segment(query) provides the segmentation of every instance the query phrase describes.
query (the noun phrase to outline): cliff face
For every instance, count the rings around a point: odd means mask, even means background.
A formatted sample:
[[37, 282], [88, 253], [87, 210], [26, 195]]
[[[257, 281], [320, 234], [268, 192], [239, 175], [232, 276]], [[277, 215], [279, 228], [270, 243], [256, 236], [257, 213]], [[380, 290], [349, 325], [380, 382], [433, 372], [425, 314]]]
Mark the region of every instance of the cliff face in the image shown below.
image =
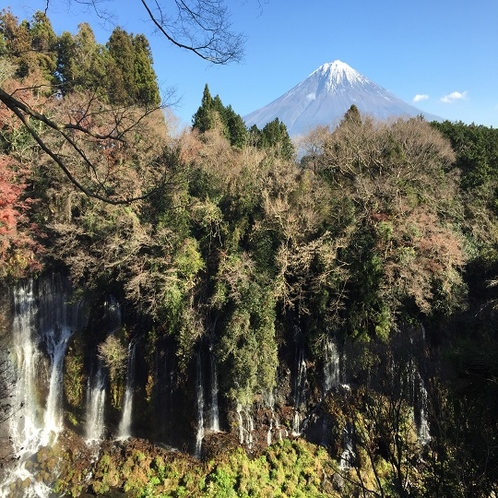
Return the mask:
[[[113, 490], [142, 490], [160, 483], [156, 493], [165, 492], [180, 472], [194, 473], [188, 478], [202, 486], [202, 472], [218, 486], [229, 461], [243, 474], [249, 463], [239, 460], [246, 451], [260, 467], [253, 471], [277, 474], [263, 465], [280, 465], [294, 457], [294, 466], [311, 476], [332, 496], [352, 493], [364, 484], [356, 478], [359, 470], [364, 479], [374, 479], [376, 474], [401, 488], [407, 474], [417, 487], [423, 487], [424, 472], [437, 472], [424, 457], [433, 445], [433, 437], [442, 438], [437, 427], [434, 435], [432, 413], [444, 414], [440, 405], [432, 405], [429, 400], [445, 400], [441, 382], [436, 377], [441, 365], [436, 344], [421, 324], [411, 324], [388, 340], [348, 341], [338, 332], [325, 334], [318, 350], [310, 346], [302, 329], [293, 320], [279, 329], [277, 381], [273, 389], [255, 396], [249, 404], [235, 403], [225, 388], [232, 385], [230, 368], [218, 360], [214, 334], [200, 339], [189, 361], [180, 362], [178, 345], [174, 337], [160, 335], [121, 302], [107, 295], [91, 302], [77, 296], [64, 277], [54, 274], [13, 286], [3, 300], [2, 317], [10, 333], [2, 355], [9, 367], [1, 373], [11, 409], [2, 434], [10, 440], [3, 472], [4, 490], [29, 496], [52, 496], [53, 490], [75, 496], [87, 491], [101, 495]], [[299, 489], [305, 489], [309, 482], [304, 477]], [[8, 385], [6, 372], [15, 373]], [[381, 462], [397, 462], [397, 468]]]
[[[309, 350], [299, 327], [293, 326], [283, 332], [279, 356], [277, 383], [273, 390], [261, 394], [250, 404], [234, 404], [223, 390], [231, 371], [219, 364], [214, 343], [206, 339], [200, 342], [186, 369], [180, 368], [176, 341], [171, 337], [159, 337], [145, 325], [130, 321], [118, 301], [108, 297], [90, 307], [83, 300], [75, 301], [68, 282], [57, 274], [21, 285], [13, 290], [13, 333], [9, 347], [15, 352], [17, 377], [14, 396], [19, 410], [12, 417], [19, 425], [13, 437], [14, 446], [35, 448], [48, 442], [69, 427], [90, 445], [101, 444], [106, 440], [139, 437], [158, 444], [170, 446], [199, 456], [203, 455], [203, 441], [220, 432], [230, 434], [243, 446], [254, 451], [284, 438], [301, 435], [340, 452], [343, 443], [334, 436], [346, 430], [328, 408], [331, 398], [341, 399], [354, 388], [378, 384], [371, 373], [359, 369], [357, 364], [363, 351], [354, 351], [342, 342], [338, 335], [328, 335], [323, 346], [325, 353], [320, 359]], [[424, 380], [408, 350], [400, 363], [389, 368], [405, 371], [409, 365], [411, 377], [409, 391], [396, 393], [414, 406], [420, 401]], [[16, 440], [30, 423], [35, 427], [30, 442]], [[115, 363], [120, 348], [125, 352], [118, 369]], [[34, 393], [26, 392], [27, 386], [34, 386]], [[110, 343], [115, 350], [105, 350]], [[428, 422], [419, 420], [414, 422], [419, 425]]]

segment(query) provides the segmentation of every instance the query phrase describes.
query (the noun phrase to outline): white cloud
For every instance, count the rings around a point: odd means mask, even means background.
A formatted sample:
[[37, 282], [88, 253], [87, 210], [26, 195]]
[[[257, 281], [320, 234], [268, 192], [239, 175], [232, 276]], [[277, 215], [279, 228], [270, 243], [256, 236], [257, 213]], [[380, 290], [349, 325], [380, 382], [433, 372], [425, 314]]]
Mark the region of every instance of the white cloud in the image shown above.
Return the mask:
[[441, 98], [441, 101], [445, 103], [452, 103], [458, 100], [463, 100], [467, 99], [467, 91], [461, 92], [456, 91]]
[[422, 101], [427, 100], [429, 99], [429, 95], [425, 94], [418, 94], [414, 96], [412, 100], [414, 103]]

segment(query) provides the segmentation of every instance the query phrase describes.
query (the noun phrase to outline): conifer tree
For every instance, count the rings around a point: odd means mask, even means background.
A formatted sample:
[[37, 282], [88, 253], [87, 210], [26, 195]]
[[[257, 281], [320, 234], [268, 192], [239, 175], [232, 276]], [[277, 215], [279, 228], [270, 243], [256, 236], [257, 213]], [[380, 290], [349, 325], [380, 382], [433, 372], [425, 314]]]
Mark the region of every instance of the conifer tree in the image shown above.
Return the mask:
[[260, 147], [274, 147], [279, 156], [286, 159], [290, 159], [294, 153], [294, 147], [290, 138], [286, 125], [277, 118], [274, 119], [274, 120], [266, 124], [261, 131]]
[[[42, 112], [5, 87], [0, 87], [0, 103], [11, 112], [44, 153], [51, 158], [77, 188], [89, 196], [114, 204], [129, 202], [140, 197], [133, 196], [116, 200], [115, 191], [107, 191], [99, 177], [89, 188], [79, 181], [71, 172], [72, 155], [61, 153], [61, 143], [65, 145], [84, 161], [89, 171], [95, 171], [99, 168], [74, 141], [71, 134], [76, 130], [91, 141], [107, 142], [111, 139], [124, 140], [115, 126], [108, 134], [88, 130], [87, 125], [98, 127], [94, 120], [84, 121], [92, 104], [112, 104], [104, 111], [108, 113], [123, 113], [123, 102], [130, 114], [134, 112], [142, 113], [127, 130], [154, 111], [148, 105], [159, 101], [156, 89], [150, 86], [150, 78], [152, 61], [148, 46], [143, 38], [139, 37], [130, 51], [129, 43], [134, 44], [134, 39], [122, 31], [113, 34], [116, 39], [109, 42], [112, 51], [106, 51], [96, 44], [92, 44], [96, 58], [83, 56], [82, 46], [68, 35], [64, 35], [57, 45], [57, 62], [55, 66], [55, 83], [59, 84], [58, 97], [63, 97], [73, 91], [83, 90], [77, 97], [81, 106], [72, 107], [64, 114], [54, 116], [53, 111]], [[155, 27], [173, 44], [215, 64], [223, 64], [239, 59], [242, 53], [242, 36], [231, 32], [228, 11], [223, 2], [174, 2], [168, 6], [168, 15], [164, 15], [159, 1], [153, 4], [143, 1], [143, 6]], [[33, 53], [32, 40], [27, 20], [20, 24], [15, 16], [4, 10], [0, 12], [0, 53], [9, 56], [8, 64], [18, 69], [13, 76], [22, 79], [29, 77], [25, 82], [30, 92], [39, 93], [40, 85], [46, 85], [47, 81], [31, 75], [29, 61], [23, 60], [21, 54]], [[92, 7], [100, 17], [108, 14], [98, 6], [98, 2], [90, 1]], [[42, 135], [32, 123], [43, 123], [47, 132]], [[137, 103], [148, 107], [142, 110], [130, 109]], [[117, 118], [120, 126], [125, 122], [120, 114]], [[37, 24], [44, 25], [45, 19], [40, 16]], [[42, 36], [36, 43], [46, 41], [48, 37]], [[74, 55], [78, 55], [81, 65], [75, 62]], [[102, 113], [98, 112], [99, 119], [103, 119]], [[56, 102], [63, 105], [63, 98]], [[42, 34], [47, 34], [46, 30], [42, 29]], [[60, 141], [54, 142], [56, 136]]]
[[50, 21], [46, 14], [38, 10], [33, 17], [32, 23], [30, 24], [31, 44], [33, 52], [36, 56], [38, 64], [44, 78], [48, 81], [52, 81], [56, 67], [57, 61], [56, 49], [57, 37], [53, 29]]
[[242, 148], [247, 142], [247, 137], [248, 133], [244, 122], [241, 116], [234, 111], [230, 105], [225, 108], [225, 121], [229, 139], [231, 145], [235, 147]]
[[247, 141], [247, 130], [244, 122], [241, 116], [236, 113], [230, 105], [226, 107], [223, 104], [221, 99], [218, 94], [212, 99], [207, 83], [204, 89], [201, 105], [193, 117], [193, 128], [198, 130], [202, 133], [219, 126], [223, 135], [230, 143], [233, 147], [243, 147]]
[[60, 86], [60, 92], [64, 95], [74, 91], [78, 91], [85, 90], [94, 91], [105, 86], [108, 65], [103, 47], [97, 44], [93, 30], [88, 23], [80, 23], [78, 32], [74, 37], [70, 32], [65, 32], [59, 37], [57, 45], [57, 60], [56, 79]]
[[153, 68], [152, 54], [149, 43], [144, 35], [140, 34], [133, 37], [134, 61], [135, 93], [134, 98], [137, 103], [144, 106], [158, 106], [160, 102], [159, 88], [157, 82], [157, 77]]
[[201, 105], [193, 117], [193, 128], [198, 130], [199, 132], [203, 133], [211, 129], [212, 129], [214, 123], [213, 120], [213, 115], [212, 115], [214, 107], [213, 99], [211, 96], [209, 88], [207, 83], [204, 88]]
[[360, 125], [362, 121], [360, 112], [355, 104], [352, 104], [341, 120], [341, 125], [346, 123], [357, 124], [355, 125]]
[[16, 76], [19, 78], [26, 78], [34, 66], [33, 61], [30, 57], [32, 39], [29, 30], [29, 23], [25, 20], [20, 23], [17, 17], [13, 15], [10, 11], [3, 10], [0, 19], [0, 32], [4, 40], [5, 51], [11, 61], [16, 67]]
[[114, 90], [109, 96], [111, 103], [120, 105], [131, 103], [136, 92], [135, 79], [135, 63], [134, 50], [131, 36], [118, 26], [113, 31], [107, 43], [107, 49], [115, 64], [113, 79], [115, 83]]

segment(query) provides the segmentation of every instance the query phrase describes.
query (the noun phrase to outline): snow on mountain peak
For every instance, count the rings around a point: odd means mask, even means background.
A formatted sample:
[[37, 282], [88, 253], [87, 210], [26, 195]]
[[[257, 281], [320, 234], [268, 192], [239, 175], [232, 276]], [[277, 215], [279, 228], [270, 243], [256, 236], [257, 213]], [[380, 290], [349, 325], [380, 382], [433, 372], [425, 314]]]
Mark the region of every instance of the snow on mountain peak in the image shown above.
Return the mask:
[[[274, 101], [244, 117], [247, 127], [256, 124], [260, 129], [277, 117], [286, 125], [290, 136], [296, 136], [301, 135], [318, 126], [323, 125], [336, 126], [353, 103], [362, 115], [370, 116], [375, 119], [382, 120], [403, 116], [416, 116], [422, 114], [420, 110], [402, 101], [389, 92], [341, 61], [336, 59], [334, 62], [323, 64], [306, 78]], [[428, 116], [428, 119], [440, 119], [435, 116]]]
[[340, 86], [346, 84], [352, 85], [366, 82], [366, 78], [362, 77], [358, 72], [345, 63], [339, 60], [335, 60], [334, 62], [326, 63], [321, 66], [310, 75], [311, 76], [317, 75], [320, 79], [324, 79], [327, 92], [332, 92]]

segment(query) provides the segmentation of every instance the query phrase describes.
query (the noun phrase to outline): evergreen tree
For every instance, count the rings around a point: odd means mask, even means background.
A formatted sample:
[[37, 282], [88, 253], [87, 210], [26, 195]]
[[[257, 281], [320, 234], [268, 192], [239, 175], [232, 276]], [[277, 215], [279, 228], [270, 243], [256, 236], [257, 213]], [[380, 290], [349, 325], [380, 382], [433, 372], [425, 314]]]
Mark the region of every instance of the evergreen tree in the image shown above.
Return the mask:
[[248, 131], [247, 140], [249, 145], [259, 148], [261, 147], [261, 131], [254, 123]]
[[204, 89], [201, 105], [193, 117], [193, 128], [198, 130], [203, 133], [218, 126], [224, 137], [227, 138], [232, 146], [241, 148], [247, 143], [247, 130], [244, 122], [241, 116], [236, 113], [230, 105], [226, 107], [223, 104], [221, 99], [218, 94], [212, 99], [207, 83]]
[[19, 79], [27, 77], [33, 67], [32, 60], [30, 60], [31, 44], [31, 36], [29, 30], [29, 23], [25, 20], [20, 23], [17, 17], [13, 15], [10, 11], [3, 10], [0, 17], [0, 32], [3, 38], [3, 43], [5, 52], [9, 57], [11, 61], [16, 67], [16, 75]]
[[145, 106], [158, 106], [160, 102], [159, 88], [157, 82], [157, 77], [153, 68], [152, 54], [149, 43], [144, 35], [141, 34], [134, 37], [133, 41], [134, 55], [135, 101], [139, 104]]
[[274, 120], [266, 124], [262, 130], [261, 133], [260, 147], [274, 148], [278, 156], [287, 159], [293, 158], [294, 151], [294, 147], [290, 138], [286, 125], [277, 118], [274, 119]]
[[76, 37], [65, 31], [57, 41], [57, 63], [55, 73], [56, 79], [60, 87], [60, 92], [64, 95], [74, 91], [89, 90], [98, 93], [100, 98], [116, 105], [124, 105], [137, 104], [143, 106], [158, 106], [160, 102], [159, 90], [157, 82], [157, 78], [152, 66], [152, 58], [149, 43], [143, 34], [134, 37], [118, 27], [112, 33], [106, 47], [97, 44], [93, 31], [87, 23], [81, 23]]
[[49, 81], [53, 80], [54, 74], [57, 64], [57, 55], [56, 51], [57, 37], [48, 18], [45, 13], [38, 11], [34, 14], [30, 29], [30, 33], [32, 38], [31, 43], [33, 51], [38, 60], [38, 65], [45, 79]]
[[44, 84], [52, 82], [56, 64], [56, 55], [55, 48], [57, 38], [47, 17], [43, 12], [37, 11], [31, 21], [23, 20], [20, 24], [17, 18], [9, 11], [3, 10], [0, 15], [0, 53], [5, 54], [16, 67], [16, 77], [23, 79], [29, 77], [37, 83]]
[[78, 26], [79, 30], [75, 37], [68, 32], [65, 32], [59, 37], [57, 45], [57, 58], [56, 79], [60, 86], [60, 91], [64, 95], [74, 91], [88, 90], [93, 91], [100, 89], [102, 94], [106, 85], [107, 77], [106, 77], [108, 65], [103, 47], [97, 43], [92, 29], [88, 23], [82, 23]]
[[235, 147], [242, 148], [245, 144], [246, 146], [248, 134], [246, 126], [241, 116], [234, 111], [230, 105], [225, 108], [224, 116], [229, 139], [231, 145]]
[[113, 68], [113, 88], [109, 95], [111, 103], [119, 105], [132, 103], [137, 92], [135, 81], [135, 57], [132, 37], [118, 26], [113, 31], [107, 43], [107, 49], [115, 64]]
[[360, 125], [362, 121], [360, 112], [355, 104], [352, 104], [346, 113], [341, 121], [341, 125], [346, 123], [350, 123]]
[[74, 59], [76, 51], [76, 43], [75, 38], [67, 31], [62, 33], [57, 42], [57, 59], [55, 77], [60, 89], [61, 93], [65, 94], [74, 89], [75, 80], [74, 67]]
[[193, 124], [193, 128], [198, 130], [199, 132], [203, 133], [213, 128], [213, 113], [214, 105], [213, 100], [210, 93], [208, 85], [206, 84], [204, 89], [200, 107], [194, 115], [192, 120]]

